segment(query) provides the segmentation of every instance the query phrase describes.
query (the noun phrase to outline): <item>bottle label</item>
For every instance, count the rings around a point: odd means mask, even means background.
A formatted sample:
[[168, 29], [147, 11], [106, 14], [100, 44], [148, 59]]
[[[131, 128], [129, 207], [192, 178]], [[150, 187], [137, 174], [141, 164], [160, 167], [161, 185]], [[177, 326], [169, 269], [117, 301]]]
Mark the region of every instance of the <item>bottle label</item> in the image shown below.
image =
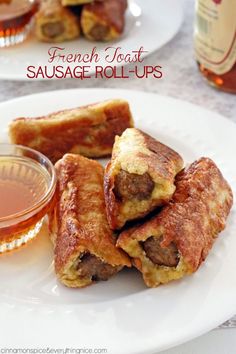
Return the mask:
[[195, 50], [197, 59], [202, 65], [216, 74], [221, 75], [231, 70], [236, 62], [236, 0], [197, 0], [195, 35]]

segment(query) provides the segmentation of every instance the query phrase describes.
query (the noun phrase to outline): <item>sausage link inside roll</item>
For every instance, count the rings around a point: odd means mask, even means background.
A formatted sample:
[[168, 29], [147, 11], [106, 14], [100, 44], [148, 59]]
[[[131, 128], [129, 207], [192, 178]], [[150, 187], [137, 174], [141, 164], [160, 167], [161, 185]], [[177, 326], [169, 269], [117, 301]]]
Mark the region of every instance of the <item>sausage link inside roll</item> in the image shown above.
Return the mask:
[[111, 162], [107, 164], [105, 175], [105, 195], [108, 220], [111, 228], [115, 229], [119, 229], [128, 221], [144, 216], [156, 207], [168, 202], [172, 196], [175, 190], [174, 180], [176, 175], [183, 167], [183, 161], [179, 154], [154, 139], [150, 136], [135, 128], [125, 130], [121, 137], [117, 137], [113, 149]]
[[103, 193], [103, 168], [98, 162], [85, 158], [79, 155], [67, 154], [56, 164], [56, 168], [58, 180], [57, 199], [56, 207], [54, 211], [50, 216], [50, 225], [51, 237], [54, 243], [55, 263], [55, 271], [57, 276], [62, 283], [69, 287], [84, 287], [96, 281], [108, 279], [115, 274], [125, 266], [130, 266], [130, 262], [128, 258], [122, 250], [116, 248], [115, 243], [115, 237], [108, 225], [106, 217], [104, 196]]
[[104, 1], [97, 1], [90, 4], [84, 5], [82, 10], [81, 21], [81, 25], [83, 33], [87, 39], [97, 41], [109, 41], [118, 38], [123, 33], [125, 24], [125, 13], [127, 6], [127, 0], [106, 0]]
[[61, 42], [79, 37], [80, 33], [80, 27], [78, 18], [68, 9], [63, 7], [60, 0], [41, 0], [40, 4], [40, 8], [36, 16], [36, 34], [37, 38], [41, 41], [48, 42]]
[[186, 275], [195, 272], [208, 254], [212, 246], [217, 235], [224, 229], [227, 217], [232, 206], [233, 199], [232, 192], [230, 187], [213, 161], [207, 158], [202, 158], [195, 162], [188, 168], [179, 173], [176, 179], [176, 190], [172, 200], [168, 205], [163, 208], [161, 212], [140, 226], [134, 227], [122, 233], [118, 240], [117, 245], [127, 252], [132, 259], [133, 264], [142, 272], [144, 281], [148, 287], [155, 287], [163, 283], [168, 283], [169, 281], [181, 278]]
[[114, 99], [78, 108], [70, 109], [50, 114], [46, 116], [35, 118], [18, 118], [11, 122], [9, 129], [9, 133], [12, 143], [24, 145], [35, 149], [41, 152], [45, 155], [53, 162], [55, 162], [67, 153], [81, 154], [88, 157], [100, 157], [110, 155], [116, 135], [121, 135], [126, 128], [133, 126], [133, 121], [128, 102], [124, 100]]

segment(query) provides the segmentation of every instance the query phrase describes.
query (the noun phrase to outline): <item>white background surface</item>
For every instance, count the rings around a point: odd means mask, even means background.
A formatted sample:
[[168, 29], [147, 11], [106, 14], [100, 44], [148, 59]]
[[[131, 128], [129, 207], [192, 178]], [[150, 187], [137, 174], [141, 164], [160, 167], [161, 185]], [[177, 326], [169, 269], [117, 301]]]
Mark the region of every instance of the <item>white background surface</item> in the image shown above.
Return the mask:
[[236, 329], [218, 329], [211, 332], [192, 341], [175, 348], [165, 351], [161, 352], [161, 354], [235, 354], [236, 350]]
[[[72, 81], [42, 82], [31, 82], [30, 84], [26, 82], [0, 81], [0, 101], [4, 101], [11, 98], [35, 92], [41, 92], [60, 88], [85, 87], [110, 87], [135, 89], [149, 91], [180, 98], [200, 105], [213, 110], [224, 115], [230, 119], [236, 121], [236, 96], [220, 92], [208, 86], [199, 74], [193, 56], [192, 40], [193, 14], [194, 0], [185, 0], [186, 10], [186, 15], [184, 24], [176, 37], [160, 51], [153, 54], [145, 61], [146, 65], [163, 65], [164, 76], [162, 80], [149, 79], [141, 81], [137, 79], [125, 80], [103, 80], [97, 81], [93, 80], [81, 82], [76, 80]], [[222, 329], [216, 330], [193, 341], [162, 353], [165, 354], [235, 354], [236, 350], [236, 329]], [[14, 106], [12, 110], [14, 114]], [[218, 305], [223, 307], [223, 304]]]

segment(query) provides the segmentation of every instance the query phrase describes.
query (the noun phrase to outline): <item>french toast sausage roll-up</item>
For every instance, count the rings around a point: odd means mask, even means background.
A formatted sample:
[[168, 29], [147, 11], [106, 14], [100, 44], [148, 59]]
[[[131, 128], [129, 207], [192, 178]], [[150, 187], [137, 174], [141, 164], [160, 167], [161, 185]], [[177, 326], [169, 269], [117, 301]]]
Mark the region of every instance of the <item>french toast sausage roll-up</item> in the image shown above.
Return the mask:
[[54, 162], [62, 158], [65, 153], [70, 153], [81, 154], [88, 157], [101, 157], [111, 154], [114, 141], [116, 135], [121, 135], [126, 128], [133, 126], [133, 121], [128, 102], [124, 100], [114, 99], [99, 103], [73, 109], [69, 109], [37, 118], [17, 118], [10, 124], [9, 133], [12, 143], [24, 145], [35, 149], [41, 152]]
[[41, 0], [39, 10], [35, 17], [36, 19], [35, 30], [37, 38], [41, 41], [48, 42], [61, 42], [73, 39], [79, 37], [80, 33], [80, 28], [79, 19], [68, 9], [63, 7], [60, 0]]
[[[91, 3], [95, 0], [61, 0], [62, 5], [65, 6], [73, 6], [82, 5], [90, 3]], [[103, 0], [99, 0], [101, 1]]]
[[133, 263], [142, 273], [144, 281], [148, 287], [155, 287], [161, 284], [169, 282], [195, 272], [207, 256], [218, 234], [225, 228], [226, 220], [231, 208], [233, 199], [232, 192], [230, 187], [213, 161], [207, 158], [202, 158], [195, 162], [188, 168], [179, 173], [176, 179], [176, 190], [172, 200], [168, 205], [163, 208], [161, 212], [148, 221], [139, 226], [130, 229], [121, 233], [117, 245], [126, 251], [131, 258]]
[[109, 41], [120, 37], [124, 30], [125, 24], [125, 13], [127, 6], [127, 0], [107, 0], [103, 1], [95, 2], [83, 6], [81, 17], [81, 26], [83, 33], [87, 39], [97, 41]]
[[50, 216], [50, 227], [51, 237], [54, 243], [55, 263], [55, 271], [57, 276], [62, 283], [69, 287], [83, 287], [93, 283], [94, 281], [107, 280], [125, 266], [130, 266], [130, 262], [127, 255], [121, 250], [116, 248], [115, 243], [116, 239], [107, 222], [105, 208], [105, 204], [103, 192], [103, 167], [97, 162], [78, 155], [66, 154], [61, 160], [56, 163], [56, 170], [58, 179], [57, 202], [54, 212]]
[[112, 157], [106, 168], [104, 185], [107, 213], [109, 224], [112, 229], [120, 229], [127, 221], [143, 217], [156, 207], [164, 204], [170, 200], [175, 190], [174, 180], [176, 175], [183, 167], [183, 161], [179, 154], [138, 129], [130, 128], [125, 131], [121, 137], [117, 137], [113, 148]]

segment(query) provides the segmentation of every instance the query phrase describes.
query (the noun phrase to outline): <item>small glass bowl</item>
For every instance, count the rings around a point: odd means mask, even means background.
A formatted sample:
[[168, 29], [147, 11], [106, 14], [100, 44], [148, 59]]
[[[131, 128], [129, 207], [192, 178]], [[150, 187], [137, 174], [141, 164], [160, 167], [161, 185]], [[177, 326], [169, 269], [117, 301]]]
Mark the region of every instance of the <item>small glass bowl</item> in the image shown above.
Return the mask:
[[56, 186], [56, 175], [54, 167], [50, 160], [42, 154], [32, 149], [20, 145], [0, 144], [0, 254], [15, 249], [25, 244], [36, 236], [40, 230], [45, 216], [54, 206], [54, 198]]
[[34, 23], [34, 16], [38, 9], [38, 0], [6, 0], [1, 3], [0, 1], [0, 47], [6, 47], [20, 43], [24, 41], [31, 31]]

